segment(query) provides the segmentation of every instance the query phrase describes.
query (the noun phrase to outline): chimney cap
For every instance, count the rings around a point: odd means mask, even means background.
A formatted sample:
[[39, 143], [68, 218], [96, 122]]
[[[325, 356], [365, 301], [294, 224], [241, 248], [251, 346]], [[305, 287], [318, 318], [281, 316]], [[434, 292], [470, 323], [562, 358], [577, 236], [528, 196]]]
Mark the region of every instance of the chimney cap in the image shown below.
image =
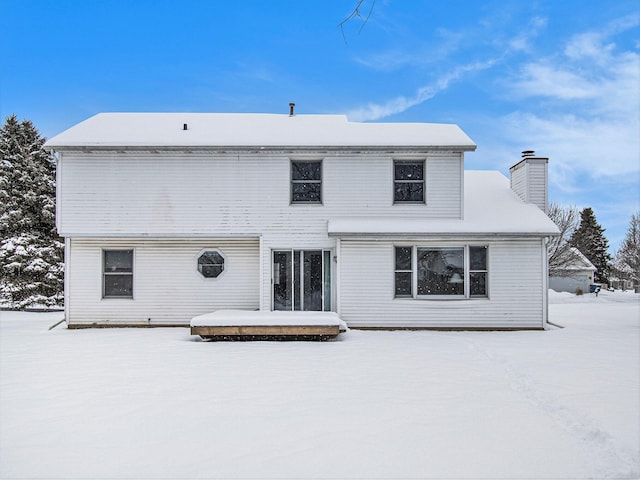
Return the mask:
[[533, 150], [526, 150], [522, 151], [522, 158], [535, 157], [535, 151]]

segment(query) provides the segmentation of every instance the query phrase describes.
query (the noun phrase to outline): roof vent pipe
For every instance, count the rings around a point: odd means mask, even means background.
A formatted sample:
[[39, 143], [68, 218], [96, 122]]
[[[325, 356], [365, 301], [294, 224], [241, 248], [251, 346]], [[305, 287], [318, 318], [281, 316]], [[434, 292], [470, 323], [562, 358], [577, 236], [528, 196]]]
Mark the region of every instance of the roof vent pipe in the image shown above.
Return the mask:
[[183, 130], [186, 130], [184, 131], [188, 130], [188, 125], [189, 124], [185, 123], [183, 125]]
[[289, 112], [289, 116], [294, 116], [294, 111], [295, 103], [291, 102], [290, 104], [289, 102], [289, 108], [290, 108]]

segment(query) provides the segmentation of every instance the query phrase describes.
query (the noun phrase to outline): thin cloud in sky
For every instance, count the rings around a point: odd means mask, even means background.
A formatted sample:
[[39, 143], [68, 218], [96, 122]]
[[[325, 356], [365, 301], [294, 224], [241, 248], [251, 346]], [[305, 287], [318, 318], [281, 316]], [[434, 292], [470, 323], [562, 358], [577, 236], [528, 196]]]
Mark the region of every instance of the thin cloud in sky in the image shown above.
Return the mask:
[[[396, 114], [404, 112], [411, 108], [421, 104], [445, 90], [454, 82], [462, 80], [468, 75], [491, 68], [513, 53], [528, 50], [531, 42], [547, 24], [546, 18], [539, 16], [535, 16], [529, 22], [525, 29], [517, 35], [493, 47], [500, 52], [486, 57], [486, 59], [469, 62], [452, 67], [449, 71], [435, 80], [421, 87], [411, 96], [400, 95], [384, 102], [370, 102], [363, 106], [354, 108], [347, 112], [348, 117], [355, 121], [367, 121], [378, 120]], [[419, 65], [424, 64], [425, 60], [418, 60], [426, 56], [413, 53], [396, 52], [383, 52], [367, 60], [357, 59], [359, 63], [374, 69], [383, 70], [392, 69], [398, 66], [410, 64]], [[466, 41], [473, 44], [473, 38], [485, 37], [491, 33], [484, 30], [462, 34], [446, 31], [446, 37], [450, 39], [446, 47], [439, 47], [434, 56], [443, 61], [448, 56], [461, 49], [460, 42], [466, 37]]]
[[531, 50], [531, 42], [538, 34], [542, 30], [547, 26], [548, 22], [547, 18], [540, 16], [534, 16], [530, 21], [528, 27], [523, 31], [514, 36], [511, 40], [508, 41], [508, 50], [512, 52], [518, 52], [516, 51], [527, 52]]
[[399, 96], [381, 104], [374, 103], [370, 103], [365, 106], [352, 110], [347, 113], [348, 118], [354, 121], [365, 121], [376, 120], [387, 117], [391, 115], [403, 112], [432, 98], [440, 92], [447, 89], [451, 83], [461, 78], [466, 74], [488, 69], [496, 63], [497, 59], [491, 59], [489, 60], [458, 66], [452, 71], [442, 76], [431, 83], [419, 88], [415, 94], [411, 97]]
[[570, 38], [561, 53], [523, 65], [519, 74], [510, 86], [512, 95], [520, 99], [538, 99], [539, 109], [518, 110], [503, 119], [508, 133], [512, 138], [528, 138], [534, 144], [554, 152], [555, 178], [561, 181], [560, 186], [571, 190], [576, 171], [594, 178], [605, 176], [623, 176], [640, 172], [640, 56], [637, 52], [619, 49], [612, 40], [616, 34], [639, 25], [638, 16], [631, 16], [606, 24], [601, 31], [580, 33]]
[[[549, 158], [551, 196], [557, 201], [591, 207], [606, 214], [613, 246], [621, 241], [630, 214], [638, 208], [640, 167], [640, 42], [629, 35], [639, 29], [640, 17], [637, 13], [620, 17], [599, 26], [567, 33], [563, 36], [540, 36], [549, 26], [549, 18], [533, 15], [525, 26], [514, 33], [509, 13], [488, 18], [479, 28], [465, 30], [466, 37], [456, 37], [455, 32], [448, 31], [451, 42], [441, 49], [434, 47], [433, 54], [438, 56], [438, 62], [424, 56], [425, 44], [418, 44], [412, 51], [390, 50], [358, 60], [360, 65], [385, 74], [403, 68], [408, 78], [427, 75], [424, 71], [436, 64], [441, 71], [449, 65], [447, 72], [415, 89], [412, 94], [398, 92], [386, 99], [377, 99], [351, 109], [347, 114], [351, 120], [364, 121], [379, 120], [414, 109], [425, 109], [431, 99], [445, 93], [455, 82], [462, 87], [470, 82], [479, 82], [480, 90], [490, 91], [492, 106], [485, 110], [474, 111], [478, 102], [463, 103], [461, 124], [479, 144], [478, 151], [470, 158], [475, 164], [504, 171], [517, 160], [519, 150], [532, 149]], [[461, 60], [470, 53], [474, 54], [475, 61]], [[481, 77], [475, 74], [488, 71]]]
[[[566, 191], [576, 191], [578, 175], [583, 173], [594, 179], [605, 176], [624, 176], [638, 173], [639, 161], [637, 141], [638, 131], [638, 124], [633, 122], [627, 124], [606, 119], [593, 119], [572, 115], [544, 117], [530, 113], [517, 112], [506, 116], [499, 125], [506, 137], [526, 139], [527, 144], [552, 157], [553, 161], [550, 165], [553, 173], [551, 180], [560, 188]], [[626, 150], [618, 148], [626, 145]]]
[[[619, 49], [613, 41], [615, 35], [640, 25], [640, 15], [629, 15], [606, 24], [600, 30], [584, 32], [573, 35], [552, 54], [521, 64], [516, 74], [507, 80], [499, 80], [498, 94], [512, 106], [512, 113], [493, 119], [505, 142], [521, 145], [524, 140], [529, 145], [554, 156], [554, 178], [560, 188], [571, 191], [578, 172], [594, 178], [601, 176], [626, 175], [640, 170], [640, 149], [639, 145], [640, 117], [638, 110], [640, 103], [640, 57], [637, 52]], [[370, 102], [347, 112], [348, 117], [356, 122], [378, 120], [404, 112], [431, 99], [448, 88], [452, 83], [464, 81], [474, 73], [520, 58], [517, 54], [530, 50], [532, 41], [548, 23], [544, 17], [533, 17], [526, 32], [511, 39], [502, 55], [486, 60], [456, 66], [449, 72], [416, 90], [412, 96], [400, 95], [382, 102]], [[616, 147], [615, 169], [610, 162], [612, 145]], [[401, 56], [401, 62], [408, 60]]]
[[565, 100], [595, 97], [597, 91], [596, 87], [590, 79], [585, 78], [578, 73], [563, 69], [559, 69], [557, 65], [546, 62], [540, 62], [523, 65], [518, 79], [512, 87], [520, 97], [533, 96], [541, 96], [552, 97]]
[[[638, 208], [640, 197], [640, 57], [637, 43], [624, 43], [624, 37], [619, 35], [637, 28], [640, 23], [638, 15], [630, 15], [605, 24], [601, 28], [575, 34], [559, 44], [557, 52], [523, 63], [516, 74], [503, 84], [506, 100], [512, 104], [512, 113], [490, 120], [500, 132], [499, 145], [526, 146], [549, 158], [551, 197], [556, 201], [593, 207], [599, 214], [603, 214], [610, 241], [614, 247], [622, 240], [630, 215]], [[500, 161], [504, 167], [514, 159], [502, 151]]]
[[403, 68], [422, 68], [442, 62], [461, 49], [470, 36], [470, 32], [458, 32], [443, 28], [437, 28], [435, 32], [436, 42], [427, 42], [410, 38], [405, 41], [413, 47], [409, 50], [405, 48], [394, 48], [365, 55], [359, 55], [354, 58], [355, 62], [374, 71], [388, 72]]

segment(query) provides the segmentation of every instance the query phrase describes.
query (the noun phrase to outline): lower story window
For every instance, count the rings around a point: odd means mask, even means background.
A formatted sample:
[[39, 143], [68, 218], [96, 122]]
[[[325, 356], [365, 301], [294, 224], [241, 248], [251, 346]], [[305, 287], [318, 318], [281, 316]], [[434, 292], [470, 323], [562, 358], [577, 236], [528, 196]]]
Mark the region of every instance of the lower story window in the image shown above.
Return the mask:
[[412, 286], [413, 282], [412, 275], [412, 255], [413, 247], [395, 247], [395, 297], [412, 297]]
[[206, 278], [217, 278], [224, 270], [225, 261], [224, 258], [220, 252], [216, 250], [204, 251], [198, 258], [197, 263], [197, 268], [201, 275]]
[[459, 246], [453, 247], [395, 246], [395, 297], [424, 298], [459, 298], [482, 297], [488, 296], [488, 286], [487, 246]]
[[417, 273], [418, 277], [417, 286], [417, 295], [454, 295], [463, 296], [465, 292], [464, 248], [425, 248], [417, 247]]
[[469, 292], [471, 297], [484, 297], [488, 295], [487, 284], [487, 277], [488, 273], [487, 264], [487, 246], [469, 246]]
[[103, 250], [103, 298], [133, 298], [133, 250]]

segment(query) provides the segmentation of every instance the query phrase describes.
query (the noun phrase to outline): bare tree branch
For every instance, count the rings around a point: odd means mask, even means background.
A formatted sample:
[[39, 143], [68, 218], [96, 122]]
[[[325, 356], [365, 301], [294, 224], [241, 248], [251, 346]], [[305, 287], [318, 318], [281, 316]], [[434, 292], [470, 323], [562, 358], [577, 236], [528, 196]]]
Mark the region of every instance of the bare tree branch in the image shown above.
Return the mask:
[[634, 286], [640, 285], [640, 210], [632, 215], [626, 236], [615, 256], [612, 266], [612, 274], [619, 280], [628, 280], [632, 281]]
[[551, 239], [548, 246], [549, 276], [561, 276], [566, 273], [567, 267], [574, 261], [575, 256], [571, 250], [572, 246], [570, 245], [569, 240], [579, 224], [580, 215], [578, 211], [575, 207], [564, 207], [555, 203], [551, 203], [549, 207], [548, 215], [560, 230], [560, 235]]
[[346, 36], [344, 29], [345, 24], [350, 21], [357, 18], [361, 20], [362, 24], [358, 32], [360, 33], [370, 18], [375, 5], [376, 0], [372, 0], [368, 11], [365, 17], [362, 15], [362, 11], [363, 5], [366, 0], [358, 0], [356, 5], [349, 15], [342, 20], [338, 25], [341, 31], [345, 44], [348, 44]]

